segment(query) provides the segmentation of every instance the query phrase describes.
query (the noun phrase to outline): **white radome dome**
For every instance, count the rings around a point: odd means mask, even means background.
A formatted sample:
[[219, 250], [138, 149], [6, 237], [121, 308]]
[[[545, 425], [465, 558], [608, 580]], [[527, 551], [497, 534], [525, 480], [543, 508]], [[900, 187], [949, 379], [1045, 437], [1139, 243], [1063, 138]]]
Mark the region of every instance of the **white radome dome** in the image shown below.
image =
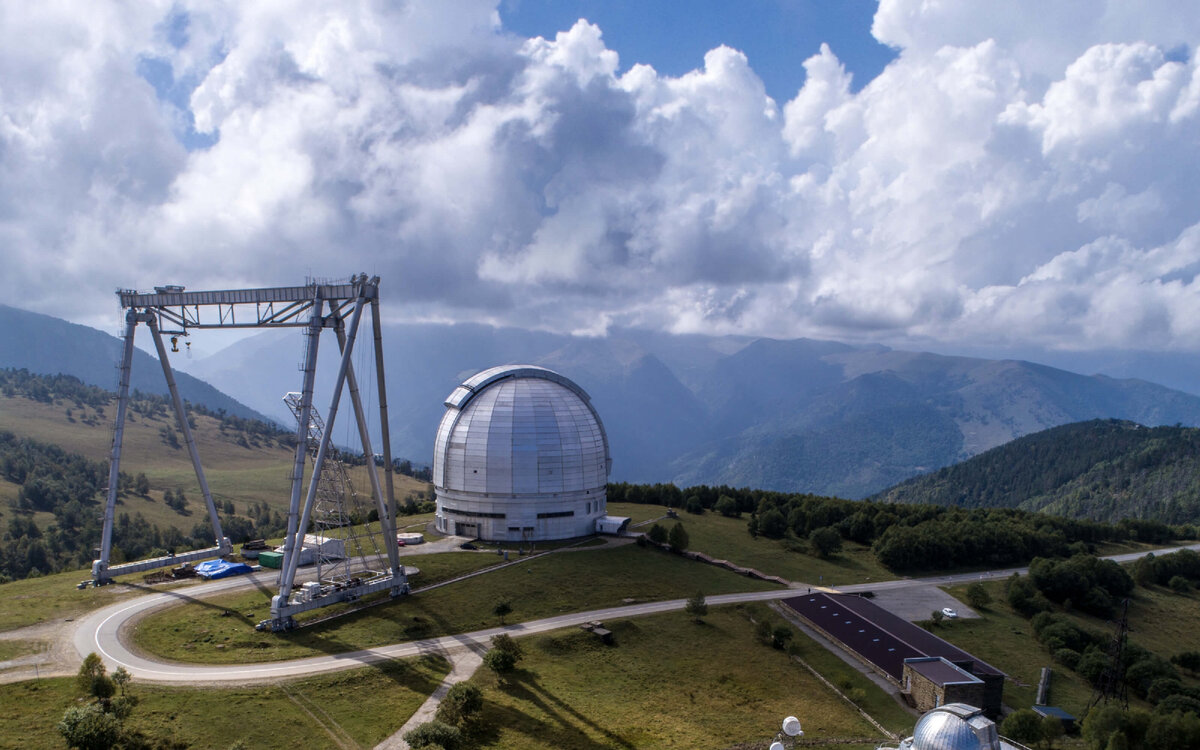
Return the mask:
[[604, 514], [604, 495], [611, 463], [604, 428], [586, 392], [566, 377], [545, 368], [528, 365], [505, 365], [480, 372], [455, 389], [445, 401], [447, 409], [437, 431], [432, 479], [438, 495], [438, 526], [443, 531], [493, 540], [567, 538], [592, 533], [596, 519]]

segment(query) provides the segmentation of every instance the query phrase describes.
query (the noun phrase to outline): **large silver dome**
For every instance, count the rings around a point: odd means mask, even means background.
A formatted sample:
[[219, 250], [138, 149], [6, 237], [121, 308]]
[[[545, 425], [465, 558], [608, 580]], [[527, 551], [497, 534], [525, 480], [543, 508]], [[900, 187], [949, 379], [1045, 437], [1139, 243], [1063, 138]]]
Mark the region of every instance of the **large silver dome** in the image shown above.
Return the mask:
[[480, 372], [455, 389], [445, 401], [446, 410], [437, 433], [432, 478], [438, 494], [438, 525], [444, 531], [493, 539], [519, 538], [530, 539], [564, 538], [592, 533], [596, 518], [603, 515], [605, 490], [610, 464], [607, 440], [603, 426], [586, 392], [571, 380], [548, 369], [529, 365], [505, 365]]

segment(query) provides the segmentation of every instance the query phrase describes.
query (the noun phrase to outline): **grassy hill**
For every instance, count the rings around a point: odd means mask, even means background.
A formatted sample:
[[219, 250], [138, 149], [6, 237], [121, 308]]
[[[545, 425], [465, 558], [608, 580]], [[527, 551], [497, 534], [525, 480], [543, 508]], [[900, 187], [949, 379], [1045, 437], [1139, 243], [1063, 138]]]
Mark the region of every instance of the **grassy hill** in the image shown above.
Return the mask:
[[1200, 429], [1180, 427], [1146, 427], [1122, 420], [1095, 420], [1056, 427], [1018, 439], [963, 462], [904, 482], [880, 494], [877, 499], [903, 503], [922, 503], [969, 508], [998, 507], [1040, 511], [1068, 517], [1112, 522], [1132, 518], [1183, 524], [1200, 522]]
[[[4, 554], [30, 554], [28, 548], [9, 544], [24, 536], [39, 541], [46, 550], [46, 562], [34, 565], [42, 573], [85, 564], [98, 540], [104, 497], [99, 490], [106, 480], [116, 405], [114, 395], [71, 379], [27, 376], [23, 386], [9, 372], [0, 384], [0, 433], [10, 433], [25, 444], [18, 450], [43, 456], [29, 459], [35, 465], [45, 458], [37, 446], [52, 447], [101, 465], [101, 479], [86, 496], [31, 502], [28, 484], [22, 501], [22, 484], [32, 480], [20, 466], [13, 468], [11, 458], [0, 458], [0, 511], [0, 528], [6, 529]], [[162, 532], [152, 546], [186, 547], [192, 538], [203, 539], [203, 529], [194, 535], [197, 525], [209, 526], [200, 489], [172, 412], [161, 397], [142, 395], [132, 401], [123, 440], [122, 493], [118, 501], [118, 536], [142, 537], [149, 528]], [[291, 434], [264, 422], [192, 410], [193, 431], [207, 480], [227, 527], [271, 535], [283, 526], [290, 496], [290, 477], [294, 455]], [[398, 473], [394, 480], [398, 502], [425, 497], [429, 485]], [[351, 481], [367, 505], [371, 487], [364, 466], [350, 467]], [[43, 478], [55, 487], [66, 483], [62, 467], [42, 468]], [[143, 495], [133, 487], [136, 476], [144, 474], [149, 489]], [[132, 557], [151, 551], [131, 547], [132, 537], [122, 545]], [[334, 436], [337, 443], [352, 443], [351, 434]], [[166, 502], [168, 493], [175, 499], [182, 492], [187, 503]], [[38, 532], [26, 528], [31, 521]], [[129, 517], [122, 527], [121, 516]]]

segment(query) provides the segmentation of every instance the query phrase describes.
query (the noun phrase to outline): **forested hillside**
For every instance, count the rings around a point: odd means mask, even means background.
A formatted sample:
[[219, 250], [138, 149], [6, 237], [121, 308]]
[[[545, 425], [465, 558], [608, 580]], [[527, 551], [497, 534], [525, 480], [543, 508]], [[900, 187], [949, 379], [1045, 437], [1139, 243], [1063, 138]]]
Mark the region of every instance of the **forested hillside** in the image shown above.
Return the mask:
[[812, 552], [824, 557], [839, 551], [843, 541], [870, 546], [877, 560], [892, 571], [907, 573], [951, 569], [969, 566], [1002, 566], [1028, 562], [1037, 557], [1061, 557], [1094, 550], [1095, 545], [1132, 542], [1162, 544], [1174, 539], [1195, 539], [1200, 529], [1193, 525], [1169, 526], [1160, 522], [1127, 519], [1115, 524], [1057, 517], [1005, 508], [948, 508], [929, 505], [902, 505], [721, 486], [697, 486], [681, 489], [672, 484], [640, 485], [617, 483], [608, 485], [608, 501], [673, 506], [697, 514], [713, 511], [729, 517], [746, 517], [748, 534], [778, 541], [783, 552]]
[[1094, 420], [1056, 427], [1014, 440], [963, 462], [905, 482], [880, 494], [878, 499], [901, 503], [922, 503], [969, 508], [1018, 508], [1074, 518], [1107, 521], [1131, 518], [1161, 521], [1170, 524], [1193, 523], [1200, 520], [1200, 429], [1180, 427], [1146, 427], [1122, 420]]
[[[115, 395], [68, 376], [41, 376], [21, 370], [0, 370], [0, 580], [88, 567], [100, 539]], [[114, 562], [212, 545], [212, 532], [195, 477], [173, 413], [164, 397], [134, 392], [130, 404], [114, 534]], [[279, 536], [284, 528], [294, 436], [273, 424], [189, 406], [189, 420], [221, 518], [224, 533], [236, 543], [250, 538]], [[401, 501], [425, 499], [425, 484], [400, 475], [396, 490]], [[351, 468], [356, 486], [368, 487], [360, 468]]]

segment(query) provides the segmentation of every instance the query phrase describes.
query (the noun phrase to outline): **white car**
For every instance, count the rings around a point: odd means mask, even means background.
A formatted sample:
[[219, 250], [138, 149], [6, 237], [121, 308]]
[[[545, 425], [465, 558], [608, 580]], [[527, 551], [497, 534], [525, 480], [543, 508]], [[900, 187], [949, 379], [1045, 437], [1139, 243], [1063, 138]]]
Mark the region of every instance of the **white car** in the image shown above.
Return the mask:
[[942, 613], [945, 618], [950, 619], [954, 619], [958, 618], [958, 614], [956, 610], [952, 608], [947, 607], [942, 609]]

